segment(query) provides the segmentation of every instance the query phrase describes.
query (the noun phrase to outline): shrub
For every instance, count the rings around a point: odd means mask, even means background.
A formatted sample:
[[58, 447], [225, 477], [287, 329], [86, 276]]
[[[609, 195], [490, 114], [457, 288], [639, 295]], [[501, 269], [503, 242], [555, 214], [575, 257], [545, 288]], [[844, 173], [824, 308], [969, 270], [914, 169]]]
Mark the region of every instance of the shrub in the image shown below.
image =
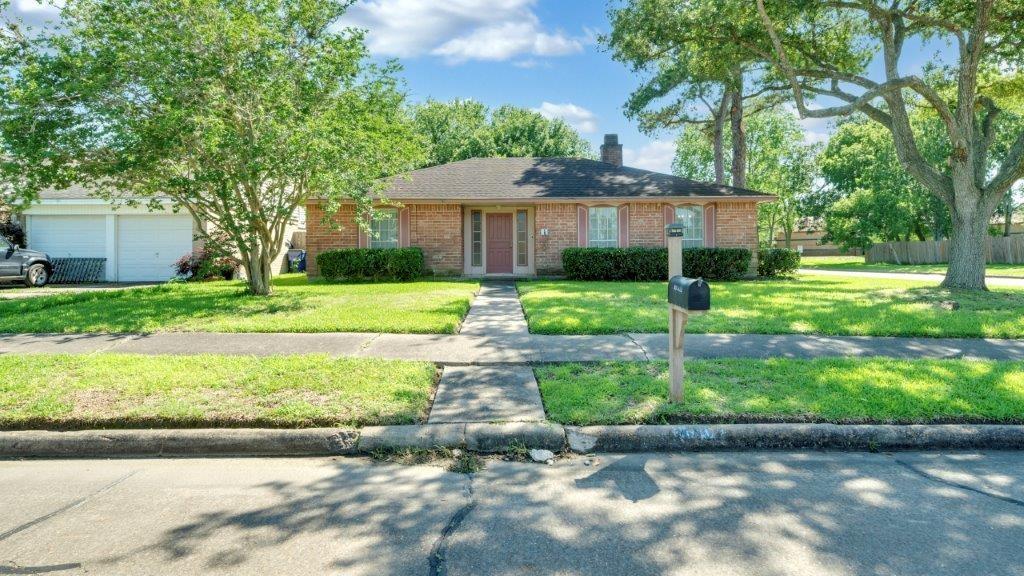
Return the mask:
[[23, 229], [18, 221], [0, 214], [0, 235], [16, 246], [21, 247], [26, 247], [25, 234]]
[[200, 249], [185, 255], [178, 259], [174, 265], [177, 276], [186, 280], [206, 280], [215, 278], [229, 280], [234, 278], [237, 266], [230, 258], [216, 256], [212, 251]]
[[[562, 253], [562, 264], [567, 277], [578, 280], [610, 280], [655, 281], [666, 280], [668, 273], [668, 252], [666, 248], [635, 248], [567, 248]], [[683, 276], [700, 277], [711, 280], [732, 280], [743, 277], [749, 267], [751, 251], [740, 248], [694, 248], [683, 250]]]
[[773, 248], [769, 249], [761, 249], [758, 253], [758, 275], [764, 277], [774, 277], [792, 274], [799, 268], [800, 260], [800, 255], [796, 250], [779, 248]]
[[316, 260], [321, 276], [330, 281], [361, 279], [395, 279], [407, 282], [422, 275], [425, 261], [421, 248], [403, 248], [340, 249], [326, 251], [318, 254]]

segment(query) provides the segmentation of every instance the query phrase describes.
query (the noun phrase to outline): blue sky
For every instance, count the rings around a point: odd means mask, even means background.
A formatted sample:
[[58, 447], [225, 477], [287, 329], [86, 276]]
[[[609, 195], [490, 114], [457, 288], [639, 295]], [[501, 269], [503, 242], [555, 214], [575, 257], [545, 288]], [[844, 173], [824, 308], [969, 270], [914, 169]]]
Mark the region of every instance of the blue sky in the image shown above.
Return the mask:
[[[345, 23], [367, 29], [370, 49], [378, 58], [397, 58], [402, 62], [411, 100], [470, 98], [494, 107], [507, 103], [539, 110], [545, 115], [562, 118], [578, 129], [597, 149], [604, 133], [619, 133], [627, 165], [668, 172], [674, 152], [673, 133], [644, 135], [622, 114], [622, 104], [639, 82], [624, 66], [612, 60], [595, 41], [598, 35], [608, 30], [607, 7], [605, 0], [359, 0], [348, 12]], [[902, 72], [918, 71], [923, 63], [949, 51], [941, 42], [925, 47], [911, 41], [906, 48]], [[34, 0], [13, 0], [13, 10], [34, 23], [51, 14]], [[804, 120], [807, 141], [825, 140], [832, 122], [823, 120]]]

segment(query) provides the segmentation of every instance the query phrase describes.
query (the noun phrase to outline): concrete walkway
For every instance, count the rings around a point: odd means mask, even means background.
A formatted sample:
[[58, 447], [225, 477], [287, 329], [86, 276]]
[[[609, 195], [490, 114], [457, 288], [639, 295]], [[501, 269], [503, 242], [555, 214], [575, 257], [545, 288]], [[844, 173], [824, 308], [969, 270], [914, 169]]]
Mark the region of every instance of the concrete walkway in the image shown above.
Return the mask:
[[506, 282], [486, 282], [482, 284], [479, 294], [475, 298], [467, 315], [463, 322], [460, 334], [474, 336], [519, 336], [529, 334], [529, 330], [525, 316], [518, 298], [514, 281]]
[[[849, 271], [814, 269], [801, 268], [797, 271], [801, 274], [845, 277], [891, 279], [901, 280], [942, 282], [946, 278], [944, 274], [907, 273], [891, 272]], [[986, 286], [1024, 287], [1024, 278], [998, 277], [986, 276]]]
[[[457, 366], [465, 362], [444, 362], [445, 366], [428, 418], [428, 423], [544, 421], [545, 413], [537, 382], [531, 369], [522, 365]], [[480, 361], [468, 364], [498, 363], [507, 350], [516, 348], [515, 342], [530, 337], [529, 330], [514, 281], [495, 282], [489, 281], [483, 283], [464, 320], [454, 349], [462, 352], [476, 348]], [[412, 347], [398, 346], [395, 351], [401, 353], [409, 352]], [[422, 351], [429, 351], [432, 345]]]
[[[190, 355], [199, 354], [268, 355], [321, 353], [336, 356], [423, 360], [448, 365], [489, 365], [581, 361], [626, 360], [640, 361], [666, 358], [667, 334], [633, 334], [594, 336], [555, 336], [531, 334], [508, 336], [428, 335], [357, 333], [297, 334], [221, 333], [157, 333], [146, 335], [109, 335], [0, 334], [0, 353], [56, 353], [79, 354], [101, 352]], [[961, 358], [1011, 360], [1024, 360], [1024, 340], [867, 337], [835, 337], [806, 335], [692, 334], [686, 336], [686, 355], [691, 358], [770, 358], [865, 357], [878, 356], [900, 358]]]

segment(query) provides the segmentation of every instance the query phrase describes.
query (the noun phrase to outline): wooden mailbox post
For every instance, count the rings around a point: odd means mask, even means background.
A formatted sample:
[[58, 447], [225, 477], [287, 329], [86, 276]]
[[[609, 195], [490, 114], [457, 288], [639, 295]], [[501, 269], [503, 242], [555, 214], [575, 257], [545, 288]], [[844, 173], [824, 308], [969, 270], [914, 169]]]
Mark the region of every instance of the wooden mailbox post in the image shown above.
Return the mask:
[[[685, 376], [684, 359], [685, 327], [691, 314], [703, 314], [710, 305], [710, 291], [700, 278], [694, 282], [682, 277], [682, 242], [685, 228], [679, 224], [671, 224], [666, 227], [666, 235], [669, 264], [669, 358], [670, 376], [669, 397], [671, 402], [682, 402], [684, 398], [684, 380]], [[699, 303], [692, 305], [690, 286], [695, 283], [701, 290]], [[688, 292], [673, 295], [673, 290], [680, 291], [684, 289]], [[674, 296], [677, 302], [686, 302], [685, 307], [673, 302]]]

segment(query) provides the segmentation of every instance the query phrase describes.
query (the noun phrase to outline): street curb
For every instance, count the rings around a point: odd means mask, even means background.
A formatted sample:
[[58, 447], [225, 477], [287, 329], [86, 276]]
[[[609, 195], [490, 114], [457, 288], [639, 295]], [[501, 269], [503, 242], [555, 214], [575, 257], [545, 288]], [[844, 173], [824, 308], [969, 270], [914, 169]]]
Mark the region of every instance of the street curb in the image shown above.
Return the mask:
[[0, 431], [0, 457], [36, 458], [206, 456], [317, 456], [363, 454], [394, 450], [428, 450], [438, 448], [462, 448], [481, 453], [502, 453], [514, 446], [580, 453], [605, 452], [656, 452], [797, 450], [886, 451], [913, 450], [1024, 450], [1024, 425], [868, 425], [792, 424], [651, 425], [567, 427], [548, 422], [526, 422], [518, 423], [469, 423], [367, 427], [360, 430], [335, 428], [303, 429], [226, 429], [43, 431]]
[[168, 429], [146, 430], [95, 430], [62, 432], [44, 431], [22, 431], [0, 432], [0, 457], [52, 457], [56, 458], [103, 457], [221, 456], [310, 456], [354, 454], [359, 431], [350, 429], [320, 428], [316, 429]]
[[989, 449], [1024, 450], [1024, 426], [1013, 425], [853, 425], [819, 424], [725, 424], [721, 425], [655, 425], [567, 427], [567, 442], [571, 451], [582, 453], [595, 452], [682, 451], [743, 451], [801, 449], [867, 451]]

